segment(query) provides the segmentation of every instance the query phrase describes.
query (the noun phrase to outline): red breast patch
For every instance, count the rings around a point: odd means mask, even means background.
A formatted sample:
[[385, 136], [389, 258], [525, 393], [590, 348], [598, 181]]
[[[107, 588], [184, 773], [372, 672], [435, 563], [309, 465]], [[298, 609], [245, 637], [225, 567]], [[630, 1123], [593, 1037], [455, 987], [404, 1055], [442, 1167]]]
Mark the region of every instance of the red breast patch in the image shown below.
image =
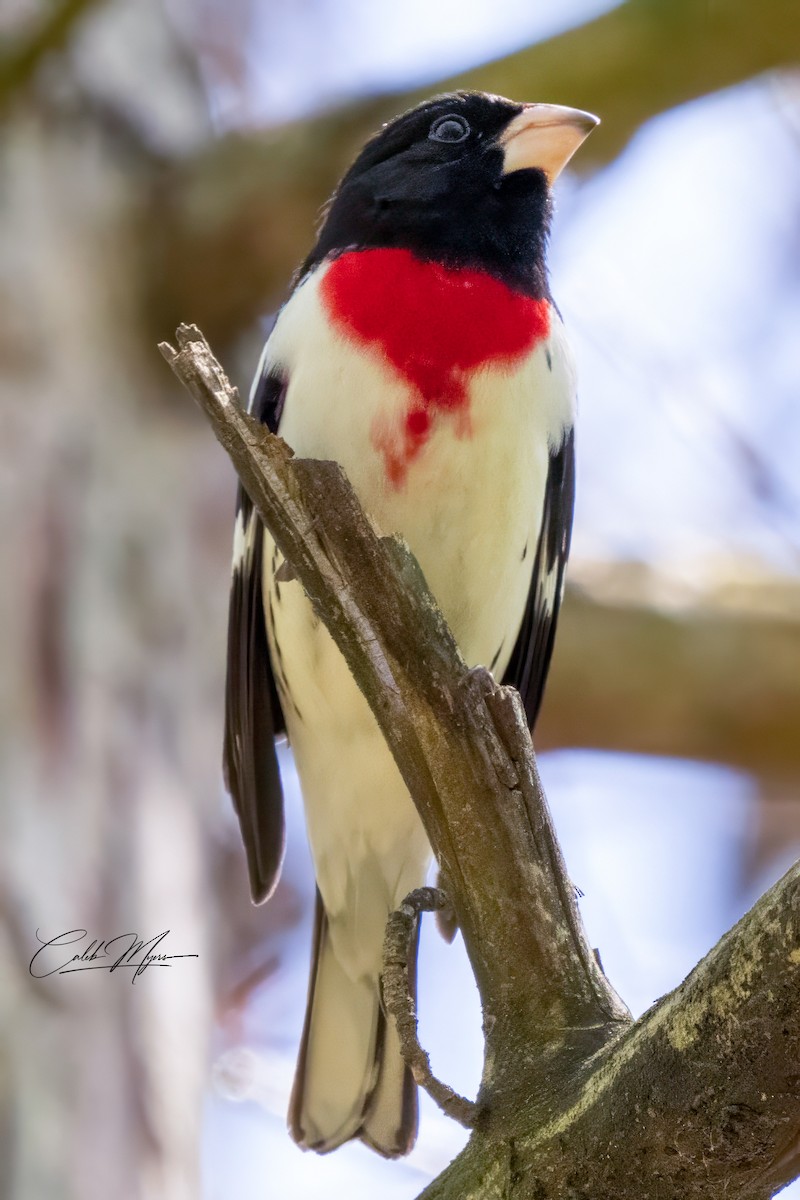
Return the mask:
[[418, 455], [430, 435], [436, 415], [446, 412], [460, 415], [456, 430], [461, 437], [468, 433], [468, 374], [485, 365], [511, 366], [549, 334], [549, 302], [535, 300], [513, 291], [487, 273], [472, 269], [452, 269], [416, 258], [411, 252], [400, 249], [375, 249], [347, 253], [333, 260], [323, 278], [320, 293], [330, 320], [352, 339], [375, 349], [410, 386], [413, 395], [401, 429], [381, 423], [372, 430], [373, 441], [384, 457], [388, 477], [395, 488], [403, 485], [410, 462]]

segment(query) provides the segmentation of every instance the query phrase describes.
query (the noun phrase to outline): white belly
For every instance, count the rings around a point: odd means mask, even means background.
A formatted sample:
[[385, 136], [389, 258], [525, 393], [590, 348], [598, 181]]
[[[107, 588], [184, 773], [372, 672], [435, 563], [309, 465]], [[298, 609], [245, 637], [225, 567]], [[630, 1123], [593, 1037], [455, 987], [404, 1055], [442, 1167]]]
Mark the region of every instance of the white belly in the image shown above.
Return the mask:
[[[502, 676], [514, 645], [527, 597], [538, 536], [550, 447], [558, 446], [574, 415], [574, 380], [560, 322], [554, 312], [550, 338], [512, 371], [486, 367], [471, 376], [468, 413], [436, 414], [429, 439], [410, 463], [402, 486], [389, 483], [376, 432], [388, 435], [408, 410], [408, 386], [375, 356], [359, 352], [331, 329], [319, 308], [317, 275], [299, 288], [279, 319], [264, 356], [287, 372], [290, 382], [279, 432], [299, 455], [340, 461], [366, 509], [384, 533], [400, 532], [414, 552], [468, 663], [489, 665]], [[276, 585], [273, 576], [277, 557], [270, 535], [266, 535], [264, 580], [271, 651], [305, 800], [309, 835], [320, 889], [329, 915], [357, 911], [347, 936], [354, 972], [375, 964], [357, 963], [359, 946], [375, 945], [375, 928], [411, 888], [423, 882], [430, 853], [419, 819], [372, 714], [325, 628], [318, 622], [298, 583]]]

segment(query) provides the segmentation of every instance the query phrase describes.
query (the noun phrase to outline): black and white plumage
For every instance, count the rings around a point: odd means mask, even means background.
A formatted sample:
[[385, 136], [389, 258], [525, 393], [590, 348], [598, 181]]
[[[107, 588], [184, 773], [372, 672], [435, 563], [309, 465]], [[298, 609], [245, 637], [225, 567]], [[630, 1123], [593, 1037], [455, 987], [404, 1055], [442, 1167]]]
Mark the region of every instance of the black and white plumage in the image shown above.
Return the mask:
[[[597, 121], [583, 113], [544, 105], [522, 105], [478, 94], [460, 93], [431, 101], [395, 120], [368, 143], [335, 192], [317, 241], [267, 342], [251, 394], [251, 411], [303, 456], [339, 460], [378, 528], [402, 534], [415, 554], [469, 664], [485, 664], [521, 690], [531, 725], [539, 709], [551, 653], [570, 537], [574, 486], [575, 378], [561, 319], [550, 298], [545, 260], [552, 180]], [[239, 815], [255, 901], [266, 899], [277, 881], [283, 847], [283, 815], [273, 736], [287, 730], [301, 782], [318, 891], [309, 1003], [289, 1117], [293, 1137], [304, 1146], [325, 1152], [356, 1136], [389, 1157], [407, 1152], [416, 1134], [416, 1090], [379, 1003], [382, 940], [387, 916], [426, 876], [431, 854], [422, 825], [380, 731], [338, 651], [298, 585], [275, 578], [282, 559], [246, 495], [239, 493], [229, 631], [224, 762], [226, 779]]]

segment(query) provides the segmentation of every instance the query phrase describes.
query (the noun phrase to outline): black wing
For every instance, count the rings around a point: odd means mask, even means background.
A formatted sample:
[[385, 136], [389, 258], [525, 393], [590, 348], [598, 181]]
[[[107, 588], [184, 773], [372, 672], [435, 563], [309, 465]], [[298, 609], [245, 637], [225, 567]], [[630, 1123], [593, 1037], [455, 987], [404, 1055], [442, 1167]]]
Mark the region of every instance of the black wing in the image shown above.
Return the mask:
[[570, 545], [574, 505], [575, 472], [574, 467], [574, 432], [571, 427], [566, 433], [561, 447], [550, 455], [540, 531], [533, 562], [531, 585], [520, 631], [502, 682], [518, 689], [522, 697], [530, 729], [534, 726], [541, 703], [554, 642], [558, 613], [563, 591], [564, 577]]
[[[252, 897], [257, 904], [269, 897], [279, 877], [285, 841], [282, 793], [274, 737], [286, 729], [270, 661], [262, 589], [264, 550], [264, 528], [246, 491], [239, 485], [236, 510], [238, 555], [234, 561], [229, 608], [223, 761], [225, 781], [239, 819], [247, 857]], [[251, 404], [251, 413], [276, 433], [288, 382], [274, 371], [261, 374]]]

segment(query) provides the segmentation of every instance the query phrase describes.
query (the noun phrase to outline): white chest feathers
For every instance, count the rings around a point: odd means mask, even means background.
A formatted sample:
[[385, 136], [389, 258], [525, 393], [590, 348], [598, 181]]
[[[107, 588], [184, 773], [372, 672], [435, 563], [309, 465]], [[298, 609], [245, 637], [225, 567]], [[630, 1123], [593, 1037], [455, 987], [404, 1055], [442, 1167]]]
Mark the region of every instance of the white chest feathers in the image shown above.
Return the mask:
[[329, 266], [324, 266], [299, 287], [282, 312], [264, 353], [262, 368], [279, 370], [289, 381], [279, 432], [300, 456], [334, 459], [342, 464], [365, 507], [384, 533], [400, 532], [414, 552], [468, 662], [491, 664], [500, 672], [511, 651], [528, 593], [532, 557], [538, 537], [550, 451], [557, 448], [574, 419], [575, 385], [572, 362], [558, 314], [547, 304], [547, 331], [528, 351], [511, 361], [488, 362], [457, 374], [460, 403], [425, 403], [412, 370], [404, 375], [378, 344], [359, 342], [346, 327], [331, 317], [323, 286]]

